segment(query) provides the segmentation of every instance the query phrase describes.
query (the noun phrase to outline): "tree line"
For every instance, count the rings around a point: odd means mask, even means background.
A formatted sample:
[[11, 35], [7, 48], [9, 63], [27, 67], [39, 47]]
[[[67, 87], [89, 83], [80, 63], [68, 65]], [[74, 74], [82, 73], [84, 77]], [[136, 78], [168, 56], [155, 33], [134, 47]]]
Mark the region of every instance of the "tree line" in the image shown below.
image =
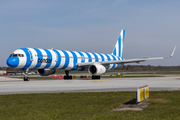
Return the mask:
[[158, 65], [160, 66], [146, 65], [122, 65], [124, 66], [120, 66], [114, 69], [115, 70], [120, 70], [135, 71], [151, 71], [162, 70], [160, 71], [167, 70], [180, 70], [180, 66], [162, 66]]

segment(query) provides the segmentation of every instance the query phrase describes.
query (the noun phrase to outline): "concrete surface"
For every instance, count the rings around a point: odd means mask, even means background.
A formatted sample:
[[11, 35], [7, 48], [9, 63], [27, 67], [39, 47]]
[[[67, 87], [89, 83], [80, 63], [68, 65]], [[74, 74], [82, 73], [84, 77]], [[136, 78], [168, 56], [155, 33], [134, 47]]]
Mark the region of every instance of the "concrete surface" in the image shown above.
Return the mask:
[[36, 80], [26, 81], [26, 82], [21, 79], [2, 77], [0, 77], [0, 94], [16, 94], [37, 93], [51, 93], [72, 92], [100, 92], [121, 91], [136, 91], [136, 88], [141, 86], [148, 85], [149, 85], [150, 89], [150, 91], [162, 91], [167, 90], [169, 91], [180, 90], [180, 77], [161, 77], [131, 78], [108, 78], [97, 80], [84, 79], [64, 80]]

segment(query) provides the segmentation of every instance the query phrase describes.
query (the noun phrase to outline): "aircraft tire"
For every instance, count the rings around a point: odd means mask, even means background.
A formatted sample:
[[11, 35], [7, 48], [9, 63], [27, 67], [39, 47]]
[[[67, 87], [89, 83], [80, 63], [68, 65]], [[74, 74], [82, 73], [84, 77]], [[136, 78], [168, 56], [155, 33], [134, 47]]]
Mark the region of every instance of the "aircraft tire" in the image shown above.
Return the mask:
[[30, 78], [28, 77], [24, 77], [24, 81], [30, 81]]
[[96, 76], [92, 75], [92, 79], [100, 79], [100, 76]]
[[64, 80], [72, 80], [72, 76], [64, 76]]
[[30, 81], [30, 78], [28, 77], [27, 76], [26, 81]]

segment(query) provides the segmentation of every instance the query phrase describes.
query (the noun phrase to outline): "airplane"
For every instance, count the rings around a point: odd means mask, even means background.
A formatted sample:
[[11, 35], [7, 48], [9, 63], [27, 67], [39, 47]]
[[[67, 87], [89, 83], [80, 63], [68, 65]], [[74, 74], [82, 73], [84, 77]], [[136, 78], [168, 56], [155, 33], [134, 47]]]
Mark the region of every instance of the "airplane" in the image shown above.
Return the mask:
[[64, 80], [68, 79], [72, 79], [72, 75], [69, 75], [69, 71], [77, 70], [80, 71], [84, 70], [88, 70], [89, 74], [92, 75], [92, 79], [100, 79], [101, 75], [105, 74], [107, 70], [117, 68], [115, 67], [129, 63], [138, 63], [143, 62], [147, 60], [153, 60], [171, 58], [175, 52], [176, 46], [175, 47], [170, 57], [165, 57], [144, 58], [134, 59], [125, 59], [122, 57], [124, 40], [125, 36], [125, 30], [121, 30], [120, 34], [113, 50], [112, 54], [104, 54], [100, 53], [84, 52], [74, 51], [60, 50], [50, 49], [28, 48], [21, 48], [14, 51], [9, 57], [6, 62], [9, 67], [23, 69], [24, 71], [24, 81], [29, 81], [30, 79], [27, 75], [29, 69], [37, 69], [38, 73], [42, 76], [47, 76], [55, 73], [57, 69], [61, 69], [65, 70], [65, 73]]

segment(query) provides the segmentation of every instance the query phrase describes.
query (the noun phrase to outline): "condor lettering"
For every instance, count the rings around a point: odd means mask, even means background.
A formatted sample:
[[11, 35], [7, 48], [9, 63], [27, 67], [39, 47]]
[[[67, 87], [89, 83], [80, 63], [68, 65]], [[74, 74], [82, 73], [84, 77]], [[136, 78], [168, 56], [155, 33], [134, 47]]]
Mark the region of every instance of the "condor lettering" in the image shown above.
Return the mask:
[[38, 61], [38, 63], [51, 63], [52, 61], [52, 59], [45, 59], [39, 58]]

